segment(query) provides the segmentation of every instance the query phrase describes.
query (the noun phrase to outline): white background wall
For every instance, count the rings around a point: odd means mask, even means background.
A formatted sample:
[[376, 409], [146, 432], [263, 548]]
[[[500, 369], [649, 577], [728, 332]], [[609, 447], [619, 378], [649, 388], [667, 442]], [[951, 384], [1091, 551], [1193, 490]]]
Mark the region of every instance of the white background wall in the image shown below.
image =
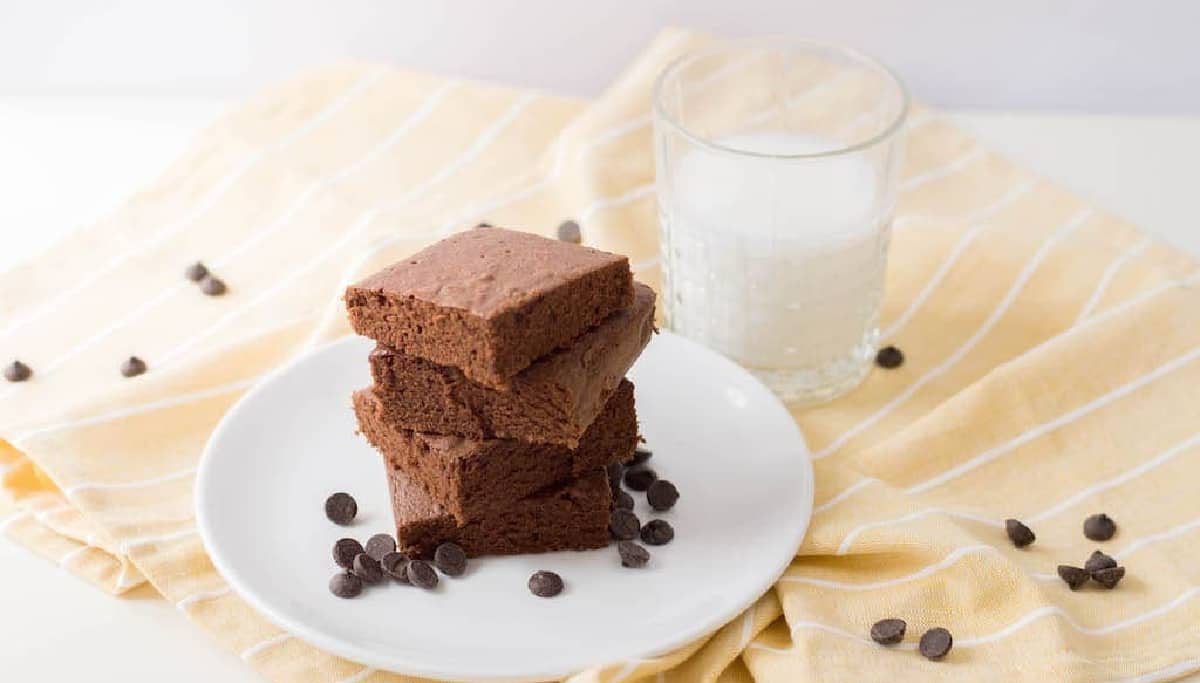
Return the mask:
[[896, 66], [923, 99], [949, 107], [1048, 109], [1105, 112], [1200, 114], [1200, 3], [1195, 0], [398, 0], [0, 0], [0, 94], [156, 93], [218, 95], [240, 94], [311, 64], [346, 58], [370, 59], [581, 94], [597, 93], [662, 25], [687, 25], [729, 35], [786, 35], [854, 45]]

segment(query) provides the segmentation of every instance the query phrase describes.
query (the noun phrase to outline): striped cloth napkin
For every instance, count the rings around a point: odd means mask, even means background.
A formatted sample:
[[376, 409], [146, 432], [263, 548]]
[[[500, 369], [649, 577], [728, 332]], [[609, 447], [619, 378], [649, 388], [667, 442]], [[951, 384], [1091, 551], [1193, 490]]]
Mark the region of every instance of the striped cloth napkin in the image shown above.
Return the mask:
[[[834, 403], [795, 413], [816, 454], [816, 509], [808, 537], [781, 581], [734, 622], [681, 651], [580, 673], [574, 681], [665, 681], [988, 680], [1166, 680], [1200, 668], [1200, 400], [1200, 293], [1196, 263], [990, 152], [923, 109], [912, 117], [883, 310], [883, 336], [908, 354], [903, 368], [874, 372], [860, 389]], [[588, 244], [628, 254], [641, 280], [658, 283], [649, 101], [652, 79], [670, 59], [711, 39], [676, 29], [663, 33], [609, 90], [593, 102], [362, 65], [331, 66], [264, 93], [209, 128], [155, 186], [37, 260], [0, 276], [0, 359], [21, 358], [36, 372], [31, 382], [0, 386], [3, 533], [106, 590], [119, 594], [145, 581], [268, 678], [283, 681], [405, 681], [326, 654], [271, 625], [229, 590], [208, 560], [195, 530], [191, 492], [197, 460], [210, 431], [239, 395], [273, 367], [348, 332], [338, 298], [345, 284], [438, 238], [483, 220], [549, 234], [567, 216], [579, 220]], [[1056, 563], [1081, 563], [1097, 545], [1080, 534], [1083, 517], [1102, 510], [1115, 517], [1121, 531], [1103, 547], [1129, 569], [1118, 589], [1069, 591], [1054, 575]], [[950, 628], [956, 645], [947, 660], [933, 664], [912, 651], [917, 636], [932, 625]], [[883, 649], [867, 637], [874, 620], [896, 616], [908, 620], [910, 637], [900, 648]], [[200, 258], [229, 283], [225, 297], [205, 297], [180, 272]], [[1004, 537], [1004, 518], [1021, 517], [1039, 534], [1035, 546], [1018, 551]], [[148, 374], [124, 380], [117, 368], [132, 353], [148, 361]]]

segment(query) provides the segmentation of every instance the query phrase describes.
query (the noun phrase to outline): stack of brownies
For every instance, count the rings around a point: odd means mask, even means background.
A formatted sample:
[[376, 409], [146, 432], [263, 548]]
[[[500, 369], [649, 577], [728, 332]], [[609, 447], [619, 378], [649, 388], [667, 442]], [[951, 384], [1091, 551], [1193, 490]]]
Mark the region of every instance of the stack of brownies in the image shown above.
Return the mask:
[[612, 496], [606, 466], [630, 460], [639, 439], [632, 384], [623, 377], [653, 335], [654, 293], [633, 281], [627, 257], [539, 236], [485, 226], [454, 235], [349, 287], [344, 297], [354, 331], [378, 342], [368, 358], [374, 383], [352, 396], [360, 431], [385, 458], [400, 550], [412, 557], [429, 557], [440, 543], [456, 542], [471, 556], [592, 548], [607, 545]]

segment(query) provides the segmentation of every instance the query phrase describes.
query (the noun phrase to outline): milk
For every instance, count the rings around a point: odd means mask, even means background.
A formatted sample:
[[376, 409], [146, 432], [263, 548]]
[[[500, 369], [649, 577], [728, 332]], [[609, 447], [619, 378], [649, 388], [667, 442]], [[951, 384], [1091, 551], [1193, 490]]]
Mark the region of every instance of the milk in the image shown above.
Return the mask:
[[[675, 161], [670, 180], [659, 188], [663, 234], [664, 296], [670, 328], [724, 353], [759, 375], [787, 399], [822, 399], [860, 381], [876, 341], [878, 308], [882, 292], [891, 214], [883, 205], [875, 168], [862, 157], [848, 155], [790, 160], [756, 158], [695, 146]], [[718, 140], [717, 144], [739, 150], [773, 154], [807, 154], [837, 148], [837, 144], [806, 135], [763, 133], [734, 136]]]

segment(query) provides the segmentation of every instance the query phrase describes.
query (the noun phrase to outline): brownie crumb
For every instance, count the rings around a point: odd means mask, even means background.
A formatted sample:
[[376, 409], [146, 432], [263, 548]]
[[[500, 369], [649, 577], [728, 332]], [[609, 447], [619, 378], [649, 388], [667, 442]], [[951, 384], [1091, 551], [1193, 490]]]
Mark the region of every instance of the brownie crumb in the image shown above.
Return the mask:
[[14, 360], [4, 368], [4, 376], [7, 381], [12, 382], [23, 382], [29, 379], [32, 375], [32, 369], [24, 363], [18, 360]]
[[891, 618], [878, 621], [872, 625], [870, 632], [871, 638], [877, 643], [885, 645], [893, 645], [902, 641], [905, 635], [907, 626], [905, 621], [901, 619]]
[[528, 581], [528, 587], [531, 593], [539, 597], [551, 597], [559, 595], [565, 586], [560, 576], [554, 572], [541, 570], [531, 575]]
[[894, 369], [900, 367], [904, 362], [904, 356], [900, 349], [894, 346], [888, 346], [878, 350], [875, 361], [878, 366], [885, 369]]
[[1029, 546], [1035, 541], [1036, 537], [1033, 531], [1027, 526], [1018, 520], [1014, 519], [1007, 519], [1005, 522], [1006, 532], [1008, 537], [1016, 548], [1023, 548]]
[[1090, 515], [1084, 522], [1083, 528], [1084, 534], [1088, 539], [1095, 541], [1106, 541], [1111, 539], [1115, 535], [1116, 529], [1116, 523], [1110, 517], [1103, 513]]

